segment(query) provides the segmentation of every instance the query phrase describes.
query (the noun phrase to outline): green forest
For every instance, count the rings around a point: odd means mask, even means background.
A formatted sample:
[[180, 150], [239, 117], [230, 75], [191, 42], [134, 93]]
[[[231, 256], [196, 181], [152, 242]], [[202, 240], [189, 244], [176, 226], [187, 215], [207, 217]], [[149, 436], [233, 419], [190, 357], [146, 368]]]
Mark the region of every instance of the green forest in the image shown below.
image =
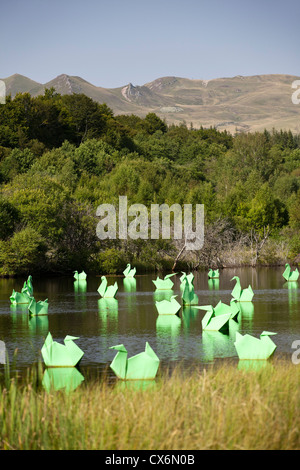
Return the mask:
[[[283, 264], [288, 261], [299, 263], [300, 241], [300, 136], [287, 131], [277, 130], [233, 135], [215, 128], [193, 128], [193, 124], [168, 125], [153, 112], [143, 118], [133, 115], [117, 115], [105, 104], [99, 104], [83, 94], [61, 95], [47, 88], [43, 96], [33, 97], [27, 93], [21, 93], [12, 98], [7, 95], [5, 104], [0, 106], [0, 276], [12, 276], [37, 273], [46, 274], [65, 274], [75, 270], [107, 274], [121, 273], [128, 262], [136, 266], [139, 272], [178, 269], [198, 269], [244, 265], [266, 265]], [[96, 234], [97, 223], [96, 208], [103, 203], [118, 204], [119, 195], [127, 195], [128, 204], [141, 203], [148, 207], [152, 204], [205, 204], [205, 240], [203, 248], [197, 252], [186, 251], [172, 240], [99, 240]]]

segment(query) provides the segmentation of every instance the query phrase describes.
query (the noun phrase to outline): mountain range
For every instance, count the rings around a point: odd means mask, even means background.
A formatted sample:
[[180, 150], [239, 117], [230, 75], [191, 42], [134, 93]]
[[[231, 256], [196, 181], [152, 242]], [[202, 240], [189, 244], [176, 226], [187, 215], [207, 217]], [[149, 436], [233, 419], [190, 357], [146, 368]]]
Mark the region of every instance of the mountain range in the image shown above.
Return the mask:
[[226, 130], [232, 133], [245, 131], [250, 132], [261, 131], [265, 129], [290, 130], [294, 133], [300, 133], [300, 106], [292, 103], [292, 83], [300, 77], [290, 75], [276, 74], [220, 78], [209, 80], [192, 79], [169, 76], [160, 78], [140, 86], [131, 83], [118, 88], [105, 88], [96, 86], [77, 76], [71, 76], [63, 74], [44, 84], [39, 83], [20, 74], [15, 74], [6, 78], [2, 78], [6, 85], [6, 93], [13, 97], [19, 92], [29, 92], [33, 97], [44, 93], [45, 88], [54, 87], [56, 91], [62, 94], [83, 93], [98, 102], [107, 104], [113, 111], [115, 115], [122, 114], [135, 114], [144, 118], [148, 112], [153, 112], [170, 124], [177, 124], [184, 123], [195, 128], [213, 126], [220, 130]]

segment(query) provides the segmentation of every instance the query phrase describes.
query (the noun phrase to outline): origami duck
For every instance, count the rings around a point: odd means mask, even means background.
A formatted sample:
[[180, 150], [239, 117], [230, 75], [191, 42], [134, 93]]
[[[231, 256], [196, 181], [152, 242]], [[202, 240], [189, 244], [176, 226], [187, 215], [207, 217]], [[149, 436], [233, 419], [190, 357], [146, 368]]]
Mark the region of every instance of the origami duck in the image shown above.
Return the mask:
[[232, 296], [234, 300], [241, 301], [247, 301], [251, 302], [254, 295], [251, 285], [250, 284], [248, 288], [244, 289], [241, 288], [240, 280], [238, 276], [234, 276], [231, 280], [236, 280], [236, 284], [231, 293]]
[[198, 303], [198, 297], [195, 293], [194, 290], [194, 286], [192, 282], [189, 282], [187, 275], [183, 280], [183, 286], [182, 301], [184, 306], [193, 305], [197, 305]]
[[118, 351], [110, 366], [118, 378], [124, 380], [152, 380], [155, 378], [159, 364], [159, 359], [151, 347], [148, 342], [146, 342], [145, 351], [127, 359], [127, 351], [123, 344], [110, 347], [110, 349], [114, 349]]
[[175, 315], [180, 311], [181, 305], [176, 299], [177, 295], [173, 295], [169, 301], [165, 299], [161, 301], [156, 301], [155, 303], [158, 313], [162, 315], [169, 315], [167, 314]]
[[86, 280], [87, 276], [87, 274], [83, 271], [80, 273], [77, 272], [79, 271], [74, 271], [74, 276], [75, 280]]
[[131, 268], [131, 266], [128, 262], [126, 269], [123, 272], [124, 275], [127, 279], [127, 277], [132, 278], [136, 273], [136, 268]]
[[107, 286], [107, 280], [105, 276], [102, 276], [101, 279], [102, 281], [98, 289], [99, 294], [104, 298], [114, 298], [118, 290], [118, 285], [116, 281], [114, 284], [115, 285]]
[[44, 360], [46, 366], [51, 367], [75, 367], [81, 359], [84, 353], [74, 342], [78, 337], [71, 336], [67, 335], [64, 340], [64, 345], [57, 342], [53, 340], [51, 333], [49, 332], [47, 336], [43, 346], [41, 350], [42, 356]]
[[254, 337], [248, 334], [243, 336], [238, 332], [236, 332], [236, 340], [234, 343], [239, 359], [255, 360], [260, 359], [268, 359], [274, 352], [277, 346], [275, 344], [270, 338], [270, 335], [275, 335], [276, 333], [265, 331], [263, 331], [260, 336], [260, 339]]
[[219, 269], [213, 270], [214, 269], [210, 269], [208, 273], [208, 277], [211, 279], [215, 279], [217, 278], [218, 280], [219, 276]]
[[185, 272], [181, 272], [184, 274], [180, 277], [181, 286], [180, 284], [180, 290], [183, 291], [185, 287], [185, 284], [184, 280], [187, 279], [188, 283], [193, 286], [194, 276], [194, 274], [193, 273], [189, 273], [188, 276]]
[[164, 277], [164, 279], [160, 279], [157, 275], [157, 279], [152, 281], [156, 287], [156, 289], [163, 290], [171, 290], [174, 284], [171, 280], [170, 278], [176, 274], [178, 273], [172, 273], [174, 274], [169, 274]]
[[297, 281], [299, 277], [299, 272], [297, 268], [293, 271], [291, 269], [289, 264], [287, 262], [285, 265], [285, 270], [282, 275], [286, 281]]
[[13, 305], [20, 304], [29, 304], [32, 298], [27, 292], [17, 292], [13, 289], [12, 293], [10, 297], [10, 300]]
[[214, 331], [219, 331], [223, 333], [228, 333], [229, 331], [229, 326], [230, 328], [229, 321], [230, 321], [232, 317], [232, 313], [226, 313], [218, 315], [214, 314], [214, 309], [211, 307], [204, 316], [202, 320], [202, 328], [203, 330]]
[[211, 305], [198, 306], [194, 308], [209, 311], [207, 310], [213, 309], [214, 313], [216, 316], [227, 313], [231, 313], [233, 319], [234, 318], [240, 313], [240, 308], [235, 300], [232, 299], [229, 306], [221, 301], [219, 301], [217, 305], [214, 307]]
[[47, 315], [48, 313], [48, 299], [47, 299], [44, 301], [39, 301], [37, 302], [33, 297], [28, 307], [28, 310], [31, 315]]

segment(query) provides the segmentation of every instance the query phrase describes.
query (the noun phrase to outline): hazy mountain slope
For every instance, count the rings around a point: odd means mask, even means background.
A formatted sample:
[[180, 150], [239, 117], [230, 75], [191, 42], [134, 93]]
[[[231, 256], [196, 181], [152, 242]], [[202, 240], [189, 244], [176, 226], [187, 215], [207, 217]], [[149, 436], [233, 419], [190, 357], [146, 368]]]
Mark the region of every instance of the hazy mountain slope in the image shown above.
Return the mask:
[[300, 106], [292, 103], [291, 98], [293, 91], [291, 84], [300, 77], [285, 75], [261, 75], [245, 77], [241, 76], [208, 80], [194, 80], [177, 77], [162, 77], [141, 86], [133, 86], [131, 83], [122, 87], [109, 89], [96, 86], [79, 77], [62, 74], [45, 84], [40, 84], [24, 76], [16, 74], [5, 79], [7, 90], [13, 96], [18, 92], [28, 92], [35, 96], [44, 92], [45, 88], [54, 87], [60, 94], [83, 93], [99, 102], [105, 102], [117, 114], [129, 114], [133, 113], [143, 117], [149, 112], [154, 112], [171, 124], [184, 122], [189, 126], [191, 122], [194, 127], [205, 126], [203, 127], [215, 126], [221, 130], [226, 129], [232, 132], [246, 130], [253, 131], [266, 129], [290, 129], [294, 132], [300, 133]]

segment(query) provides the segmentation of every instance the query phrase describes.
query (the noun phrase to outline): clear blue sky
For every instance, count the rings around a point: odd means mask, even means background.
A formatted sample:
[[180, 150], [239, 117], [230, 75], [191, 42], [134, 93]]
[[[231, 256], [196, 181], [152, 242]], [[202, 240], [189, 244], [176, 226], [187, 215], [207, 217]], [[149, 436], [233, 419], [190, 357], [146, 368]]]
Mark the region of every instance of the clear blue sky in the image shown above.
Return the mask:
[[173, 76], [197, 79], [208, 79], [241, 75], [272, 74], [282, 73], [300, 76], [299, 48], [300, 44], [300, 0], [206, 0], [152, 0], [0, 0], [0, 77], [5, 78], [15, 73], [22, 74], [44, 84], [62, 73], [79, 76], [98, 86], [112, 88], [129, 84], [140, 85], [164, 76]]

